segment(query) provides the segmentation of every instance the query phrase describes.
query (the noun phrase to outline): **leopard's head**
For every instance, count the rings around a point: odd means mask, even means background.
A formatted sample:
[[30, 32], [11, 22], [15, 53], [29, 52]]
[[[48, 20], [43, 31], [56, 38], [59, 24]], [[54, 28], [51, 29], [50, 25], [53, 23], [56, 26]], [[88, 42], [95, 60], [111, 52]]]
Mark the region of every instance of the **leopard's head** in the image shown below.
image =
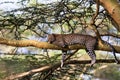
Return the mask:
[[55, 35], [53, 34], [48, 34], [48, 41], [46, 42], [51, 43], [53, 43], [55, 40]]

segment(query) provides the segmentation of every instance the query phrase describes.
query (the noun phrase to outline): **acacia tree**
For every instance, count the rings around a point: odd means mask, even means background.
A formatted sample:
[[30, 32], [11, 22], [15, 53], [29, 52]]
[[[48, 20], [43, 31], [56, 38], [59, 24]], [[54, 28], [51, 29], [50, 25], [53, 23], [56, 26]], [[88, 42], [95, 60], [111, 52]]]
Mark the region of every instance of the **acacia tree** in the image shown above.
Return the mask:
[[[120, 36], [119, 34], [120, 28], [119, 24], [120, 24], [119, 14], [120, 10], [119, 2], [116, 0], [66, 0], [61, 0], [57, 2], [48, 3], [44, 4], [39, 2], [39, 0], [36, 0], [36, 2], [32, 3], [27, 0], [21, 0], [20, 3], [24, 6], [17, 9], [15, 9], [8, 11], [2, 11], [1, 13], [0, 24], [1, 34], [4, 36], [1, 36], [0, 40], [0, 44], [4, 44], [17, 47], [28, 47], [30, 46], [42, 49], [46, 49], [63, 50], [61, 49], [69, 50], [84, 49], [85, 47], [78, 45], [69, 46], [68, 48], [62, 48], [45, 42], [33, 40], [28, 40], [28, 36], [25, 36], [26, 32], [31, 33], [35, 34], [33, 35], [45, 39], [47, 34], [56, 33], [66, 34], [70, 33], [89, 34], [98, 37], [99, 41], [98, 42], [97, 50], [107, 51], [111, 51], [111, 50], [108, 46], [104, 46], [101, 42], [101, 37], [104, 36], [108, 36], [114, 38], [118, 38], [118, 41]], [[55, 70], [60, 66], [60, 62], [58, 63], [53, 64], [55, 65], [44, 65], [44, 66], [37, 69], [30, 70], [30, 71], [7, 77], [6, 79], [14, 79], [19, 78], [40, 72], [49, 72], [42, 78], [45, 79]], [[82, 64], [87, 64], [91, 62], [88, 60], [86, 61], [72, 60], [70, 61], [66, 61], [65, 64], [75, 64], [79, 63]], [[109, 63], [113, 62], [115, 61], [111, 59], [109, 60], [97, 60], [97, 63], [102, 63], [100, 62]], [[118, 45], [113, 45], [118, 53], [120, 52], [120, 46]], [[75, 52], [67, 57], [66, 60], [70, 58], [76, 51]], [[8, 34], [11, 33], [12, 37]], [[6, 35], [5, 37], [6, 33], [8, 33], [7, 36]], [[57, 28], [58, 29], [60, 30], [58, 32]]]

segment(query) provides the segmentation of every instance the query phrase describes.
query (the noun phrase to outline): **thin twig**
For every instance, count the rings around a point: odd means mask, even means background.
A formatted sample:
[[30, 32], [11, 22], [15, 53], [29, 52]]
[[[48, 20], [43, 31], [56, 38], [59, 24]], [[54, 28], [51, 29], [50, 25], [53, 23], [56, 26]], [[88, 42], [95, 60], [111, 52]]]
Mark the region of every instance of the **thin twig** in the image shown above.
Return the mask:
[[99, 0], [97, 0], [96, 3], [97, 3], [96, 6], [96, 12], [94, 16], [92, 17], [91, 24], [94, 24], [95, 22], [95, 20], [99, 13]]

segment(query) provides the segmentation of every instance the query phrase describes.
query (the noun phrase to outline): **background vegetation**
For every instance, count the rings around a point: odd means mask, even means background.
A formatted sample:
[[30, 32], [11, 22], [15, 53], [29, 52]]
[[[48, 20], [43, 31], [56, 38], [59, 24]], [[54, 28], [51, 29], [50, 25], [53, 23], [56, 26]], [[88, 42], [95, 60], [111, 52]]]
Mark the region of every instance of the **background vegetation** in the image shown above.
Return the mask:
[[[47, 35], [50, 34], [54, 33], [65, 34], [74, 33], [85, 34], [94, 36], [99, 37], [115, 46], [116, 46], [116, 52], [120, 53], [119, 44], [120, 38], [119, 31], [119, 22], [115, 20], [120, 18], [115, 16], [119, 15], [119, 12], [120, 8], [119, 7], [119, 1], [117, 0], [107, 0], [107, 2], [110, 3], [108, 8], [105, 1], [104, 3], [104, 0], [43, 0], [18, 0], [14, 1], [10, 0], [11, 1], [2, 0], [0, 3], [1, 8], [0, 9], [0, 41], [1, 45], [0, 50], [0, 79], [3, 80], [3, 79], [8, 80], [93, 80], [98, 79], [113, 80], [117, 80], [120, 78], [120, 74], [119, 70], [120, 66], [119, 64], [114, 64], [113, 55], [111, 55], [111, 52], [104, 52], [106, 51], [110, 51], [109, 49], [104, 47], [102, 48], [101, 49], [101, 45], [96, 52], [98, 62], [91, 68], [89, 67], [90, 59], [89, 57], [84, 50], [85, 49], [81, 49], [73, 55], [70, 55], [71, 51], [69, 51], [68, 56], [69, 57], [67, 61], [64, 66], [60, 69], [61, 51], [59, 50], [52, 50], [52, 48], [58, 49], [57, 48], [51, 45], [46, 44], [39, 46], [41, 44], [37, 44], [37, 42], [46, 42], [47, 40]], [[110, 12], [111, 8], [110, 8], [112, 4], [114, 7], [112, 12]], [[12, 5], [6, 8], [2, 7], [4, 5]], [[44, 48], [46, 48], [49, 47], [46, 52]], [[21, 40], [27, 40], [25, 41], [21, 42], [23, 41]], [[119, 53], [117, 56], [119, 57]]]

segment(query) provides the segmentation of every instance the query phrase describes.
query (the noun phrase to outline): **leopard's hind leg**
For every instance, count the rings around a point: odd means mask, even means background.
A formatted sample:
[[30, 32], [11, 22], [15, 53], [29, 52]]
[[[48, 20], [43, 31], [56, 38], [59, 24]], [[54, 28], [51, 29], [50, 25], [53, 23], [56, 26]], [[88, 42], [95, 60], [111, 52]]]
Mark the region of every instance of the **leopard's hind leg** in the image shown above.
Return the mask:
[[91, 67], [95, 64], [96, 60], [96, 55], [94, 49], [94, 45], [90, 45], [90, 43], [88, 44], [86, 44], [86, 51], [90, 57], [91, 59]]

